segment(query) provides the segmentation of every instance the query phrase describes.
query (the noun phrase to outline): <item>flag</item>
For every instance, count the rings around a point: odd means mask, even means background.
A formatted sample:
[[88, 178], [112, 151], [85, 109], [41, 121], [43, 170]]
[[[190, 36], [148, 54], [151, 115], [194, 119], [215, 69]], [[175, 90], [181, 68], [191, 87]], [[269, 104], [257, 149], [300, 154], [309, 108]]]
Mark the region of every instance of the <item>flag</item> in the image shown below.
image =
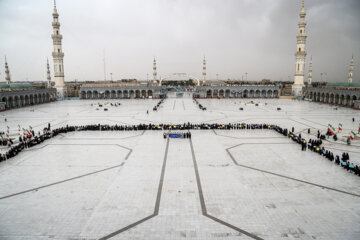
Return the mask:
[[328, 124], [330, 128], [334, 131], [335, 131], [335, 128], [330, 124]]
[[353, 140], [354, 140], [354, 136], [356, 136], [356, 133], [352, 131], [350, 132], [354, 135], [350, 135], [350, 139]]
[[338, 126], [339, 131], [342, 131], [342, 125], [343, 124], [339, 123], [339, 128]]

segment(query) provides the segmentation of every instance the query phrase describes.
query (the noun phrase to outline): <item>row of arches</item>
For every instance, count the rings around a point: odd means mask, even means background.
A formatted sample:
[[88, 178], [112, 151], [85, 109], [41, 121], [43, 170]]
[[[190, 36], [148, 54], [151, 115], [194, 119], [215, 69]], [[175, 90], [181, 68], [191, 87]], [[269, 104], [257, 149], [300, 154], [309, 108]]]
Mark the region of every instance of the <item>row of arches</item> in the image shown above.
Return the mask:
[[208, 89], [206, 92], [206, 97], [209, 98], [217, 97], [232, 98], [271, 98], [278, 97], [278, 93], [279, 94], [278, 90], [264, 90], [266, 89], [260, 90], [254, 90], [252, 89], [248, 90], [246, 89], [242, 91], [241, 90], [239, 91], [227, 89], [212, 89]]
[[109, 99], [134, 98], [146, 98], [153, 97], [153, 91], [151, 90], [116, 90], [118, 91], [112, 90], [107, 90], [103, 92], [100, 92], [96, 90], [90, 91], [91, 90], [86, 91], [84, 90], [82, 91], [81, 92], [81, 99]]
[[55, 96], [53, 94], [47, 93], [40, 93], [38, 94], [28, 94], [22, 95], [8, 96], [4, 96], [1, 98], [1, 102], [5, 102], [6, 108], [6, 109], [17, 108], [18, 108], [31, 105], [39, 104], [49, 102], [55, 100]]
[[312, 92], [305, 92], [305, 98], [311, 99], [312, 101], [316, 102], [320, 102], [345, 106], [352, 107], [354, 107], [354, 103], [355, 101], [360, 99], [359, 96], [354, 95], [350, 94], [333, 93], [319, 92], [314, 92], [310, 91]]

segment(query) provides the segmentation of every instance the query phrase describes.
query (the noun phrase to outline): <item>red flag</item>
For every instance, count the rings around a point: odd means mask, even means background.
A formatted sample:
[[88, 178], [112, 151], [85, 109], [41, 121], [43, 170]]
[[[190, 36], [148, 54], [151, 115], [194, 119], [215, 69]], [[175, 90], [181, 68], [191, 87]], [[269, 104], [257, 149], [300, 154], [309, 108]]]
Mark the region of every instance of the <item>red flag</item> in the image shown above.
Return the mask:
[[343, 128], [339, 127], [339, 131], [342, 131], [342, 129]]
[[354, 140], [354, 138], [351, 134], [350, 136], [350, 139], [353, 140]]
[[331, 135], [335, 135], [336, 134], [332, 131], [331, 130]]

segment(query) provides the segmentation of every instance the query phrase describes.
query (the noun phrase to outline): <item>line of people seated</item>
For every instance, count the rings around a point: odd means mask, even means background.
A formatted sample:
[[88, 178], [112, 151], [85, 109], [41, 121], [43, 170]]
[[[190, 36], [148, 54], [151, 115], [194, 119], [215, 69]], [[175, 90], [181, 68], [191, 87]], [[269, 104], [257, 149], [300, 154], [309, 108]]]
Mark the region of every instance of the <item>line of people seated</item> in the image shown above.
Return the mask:
[[194, 104], [195, 103], [196, 103], [200, 109], [204, 111], [208, 109], [207, 108], [200, 104], [197, 99], [193, 97]]
[[[359, 176], [360, 176], [360, 170], [359, 166], [354, 164], [349, 161], [349, 155], [348, 153], [344, 153], [343, 152], [341, 160], [337, 154], [334, 158], [334, 154], [329, 150], [327, 150], [323, 147], [321, 147], [322, 143], [322, 135], [318, 133], [318, 139], [316, 140], [310, 139], [307, 143], [306, 140], [301, 137], [301, 134], [297, 135], [293, 133], [294, 129], [292, 129], [292, 131], [288, 133], [287, 134], [288, 137], [295, 142], [296, 142], [301, 145], [302, 149], [302, 151], [306, 151], [306, 148], [308, 148], [312, 151], [321, 155], [328, 159], [329, 161], [333, 161], [335, 160], [336, 165], [340, 165], [347, 170]], [[277, 126], [274, 129], [274, 130], [286, 136], [287, 129], [283, 129]]]
[[165, 139], [170, 137], [171, 138], [191, 138], [191, 132], [179, 132], [175, 133], [171, 132], [172, 133], [163, 133], [163, 138]]
[[158, 105], [154, 106], [153, 111], [157, 111], [157, 110], [164, 101], [164, 99], [162, 99], [156, 104]]
[[[267, 129], [274, 130], [283, 135], [288, 137], [302, 146], [302, 150], [306, 151], [307, 146], [311, 150], [319, 154], [324, 156], [331, 161], [335, 160], [335, 163], [360, 176], [360, 170], [358, 165], [355, 165], [349, 161], [349, 157], [348, 153], [343, 153], [342, 158], [337, 155], [334, 159], [333, 153], [321, 146], [323, 141], [320, 138], [316, 140], [310, 139], [308, 143], [301, 136], [301, 134], [297, 135], [294, 132], [294, 128], [290, 133], [286, 128], [284, 129], [276, 125], [264, 124], [229, 123], [225, 124], [214, 123], [210, 124], [206, 123], [196, 124], [189, 123], [177, 124], [151, 124], [125, 125], [102, 125], [98, 124], [75, 126], [68, 126], [50, 130], [50, 126], [44, 129], [42, 135], [40, 132], [36, 136], [34, 131], [19, 138], [19, 142], [16, 144], [10, 144], [10, 149], [5, 153], [0, 155], [0, 162], [6, 160], [15, 156], [23, 150], [23, 149], [32, 147], [60, 134], [77, 131], [126, 131], [149, 130], [199, 130], [220, 129], [224, 130], [237, 129]], [[190, 132], [182, 136], [191, 138], [191, 134]]]

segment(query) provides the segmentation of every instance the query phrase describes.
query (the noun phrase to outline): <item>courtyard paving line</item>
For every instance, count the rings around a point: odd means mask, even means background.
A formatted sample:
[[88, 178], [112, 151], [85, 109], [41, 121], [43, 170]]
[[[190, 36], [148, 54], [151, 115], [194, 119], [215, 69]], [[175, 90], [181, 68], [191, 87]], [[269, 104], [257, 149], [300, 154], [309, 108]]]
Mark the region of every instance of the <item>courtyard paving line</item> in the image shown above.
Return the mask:
[[201, 208], [202, 209], [202, 213], [204, 216], [209, 218], [213, 220], [238, 232], [254, 239], [259, 240], [265, 240], [251, 233], [237, 227], [233, 225], [215, 217], [207, 213], [206, 205], [205, 202], [201, 183], [200, 176], [195, 155], [193, 144], [191, 139], [190, 137], [189, 141], [191, 149], [195, 174], [198, 190]]
[[176, 100], [174, 100], [173, 110], [175, 110], [176, 102]]
[[[231, 155], [230, 149], [237, 147], [241, 145], [250, 144], [276, 144], [274, 143], [242, 143], [226, 149], [227, 152], [230, 157], [234, 163], [236, 165], [245, 168], [265, 173], [284, 178], [295, 181], [314, 186], [324, 189], [325, 189], [341, 193], [357, 197], [360, 197], [360, 195], [358, 194], [349, 192], [318, 184], [299, 179], [284, 175], [257, 168], [238, 163], [232, 154]], [[280, 144], [284, 144], [286, 143], [282, 143]]]
[[228, 136], [220, 134], [218, 134], [213, 128], [213, 131], [215, 135], [225, 137], [237, 139], [266, 139], [264, 138], [269, 139], [282, 138], [284, 137], [240, 137]]
[[[8, 170], [8, 169], [16, 166], [33, 157], [34, 156], [30, 156], [28, 157], [27, 157], [23, 159], [15, 164], [9, 163], [10, 166], [2, 170], [0, 170], [0, 174], [1, 173]], [[40, 147], [36, 147], [24, 149], [24, 152], [35, 150], [38, 150], [43, 148], [49, 145], [50, 144], [46, 144]], [[51, 140], [56, 141], [60, 140], [55, 138]], [[4, 162], [10, 161], [8, 160]], [[58, 134], [61, 136], [63, 135]], [[70, 134], [72, 133], [67, 133]]]
[[168, 151], [170, 139], [168, 138], [167, 140], [164, 157], [159, 183], [157, 195], [154, 210], [154, 212], [150, 215], [142, 219], [127, 226], [109, 234], [105, 236], [100, 238], [99, 240], [104, 240], [109, 239], [117, 235], [134, 227], [158, 215], [159, 211], [160, 204], [162, 191], [166, 166], [167, 160]]
[[[146, 130], [143, 130], [141, 133], [136, 135], [124, 137], [122, 138], [66, 138], [66, 140], [121, 140], [126, 139], [133, 138], [141, 136], [145, 133]], [[122, 132], [120, 131], [115, 131], [118, 132]]]
[[[138, 118], [134, 117], [131, 119], [140, 120], [138, 121], [143, 121], [155, 124], [159, 123], [163, 123], [159, 121], [154, 121], [143, 119]], [[127, 124], [130, 125], [136, 125], [134, 124]]]
[[132, 123], [125, 122], [116, 120], [109, 119], [105, 119], [112, 122], [115, 122], [120, 123], [128, 125], [132, 125]]
[[[116, 146], [129, 150], [129, 152], [125, 158], [125, 160], [127, 160], [129, 156], [132, 151], [132, 149], [122, 145], [118, 144], [80, 144], [82, 143], [76, 144], [72, 143], [70, 144], [62, 143], [64, 144], [58, 143], [54, 143], [50, 144], [51, 143], [47, 144], [42, 145], [44, 146], [34, 148], [30, 148], [26, 149], [26, 151], [37, 150], [44, 148], [48, 146], [55, 146], [60, 145], [58, 146], [64, 145], [64, 146], [68, 145], [73, 146], [73, 145], [90, 146], [104, 145], [107, 146]], [[99, 140], [101, 140], [100, 138]]]
[[45, 185], [38, 187], [30, 189], [20, 192], [5, 196], [1, 197], [0, 196], [0, 200], [1, 200], [13, 197], [19, 195], [34, 191], [35, 191], [52, 186], [57, 185], [62, 183], [67, 182], [84, 177], [107, 171], [113, 169], [123, 166], [125, 163], [126, 162], [122, 162], [121, 164], [110, 167], [92, 172], [78, 176], [70, 178], [56, 182]]
[[54, 119], [50, 121], [47, 121], [47, 123], [43, 123], [35, 125], [32, 127], [37, 127], [43, 125], [47, 125], [45, 124], [50, 123], [55, 121], [58, 119]]
[[356, 151], [341, 149], [339, 148], [329, 147], [328, 146], [325, 148], [330, 149], [344, 151], [352, 153], [360, 153], [360, 151]]
[[310, 120], [309, 120], [305, 118], [300, 118], [302, 119], [309, 122], [314, 123], [321, 126], [327, 127], [328, 126], [323, 124]]
[[305, 126], [313, 128], [313, 126], [307, 124], [293, 119], [287, 118], [289, 120], [296, 122]]
[[182, 99], [183, 110], [187, 110], [185, 108], [184, 101]]

